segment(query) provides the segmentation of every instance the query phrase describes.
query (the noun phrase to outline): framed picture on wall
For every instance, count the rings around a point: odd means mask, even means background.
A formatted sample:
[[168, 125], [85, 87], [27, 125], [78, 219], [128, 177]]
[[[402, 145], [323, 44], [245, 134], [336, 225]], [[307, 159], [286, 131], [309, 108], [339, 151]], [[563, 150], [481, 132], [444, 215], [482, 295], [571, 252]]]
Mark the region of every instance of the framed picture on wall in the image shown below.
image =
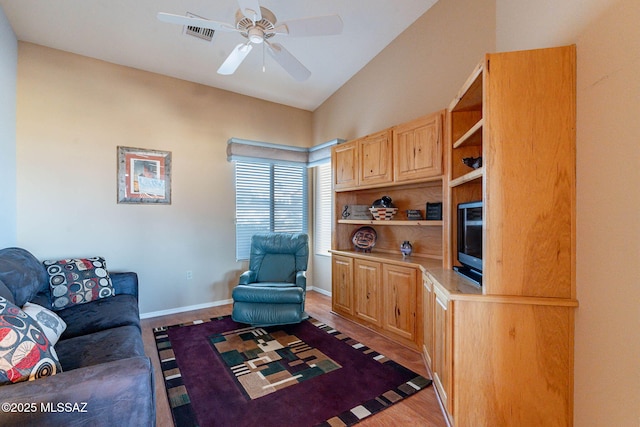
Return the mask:
[[139, 204], [171, 204], [171, 152], [137, 148], [117, 146], [118, 164], [117, 180], [118, 194], [118, 203]]

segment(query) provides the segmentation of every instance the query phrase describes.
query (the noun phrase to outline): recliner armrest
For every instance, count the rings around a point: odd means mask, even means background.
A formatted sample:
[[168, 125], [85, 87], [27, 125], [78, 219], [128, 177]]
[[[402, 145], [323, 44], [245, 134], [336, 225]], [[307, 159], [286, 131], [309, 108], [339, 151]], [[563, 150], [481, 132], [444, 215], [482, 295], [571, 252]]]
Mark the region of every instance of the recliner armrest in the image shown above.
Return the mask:
[[302, 289], [306, 291], [306, 271], [298, 271], [296, 274], [296, 286], [298, 286], [302, 288]]
[[239, 284], [244, 285], [245, 285], [256, 282], [257, 276], [257, 272], [256, 272], [252, 270], [248, 270], [246, 271], [240, 275], [239, 280]]

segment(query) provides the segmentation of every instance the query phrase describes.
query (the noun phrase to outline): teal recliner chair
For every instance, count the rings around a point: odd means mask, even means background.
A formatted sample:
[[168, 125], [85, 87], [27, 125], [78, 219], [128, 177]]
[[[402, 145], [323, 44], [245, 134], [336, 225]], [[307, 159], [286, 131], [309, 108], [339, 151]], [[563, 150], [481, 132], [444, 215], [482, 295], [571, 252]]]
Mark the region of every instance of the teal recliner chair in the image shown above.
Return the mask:
[[252, 236], [249, 265], [249, 270], [240, 275], [239, 284], [232, 292], [233, 304], [232, 319], [237, 322], [249, 324], [253, 326], [267, 326], [298, 323], [309, 317], [304, 311], [306, 288], [306, 273], [309, 252], [307, 233], [259, 233]]

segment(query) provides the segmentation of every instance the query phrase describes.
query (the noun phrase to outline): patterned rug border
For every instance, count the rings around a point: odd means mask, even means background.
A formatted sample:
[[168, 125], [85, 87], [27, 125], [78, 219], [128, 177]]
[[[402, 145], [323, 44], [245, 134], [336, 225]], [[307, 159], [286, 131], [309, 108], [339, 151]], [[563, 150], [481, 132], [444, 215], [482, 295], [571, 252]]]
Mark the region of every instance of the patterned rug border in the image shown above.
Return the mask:
[[[424, 377], [339, 331], [331, 326], [311, 317], [305, 320], [319, 329], [366, 355], [379, 363], [402, 368], [416, 374], [414, 378], [372, 399], [316, 425], [323, 427], [338, 427], [355, 425], [364, 419], [375, 414], [428, 387], [432, 384], [432, 380]], [[175, 427], [199, 427], [188, 393], [182, 379], [168, 335], [168, 330], [179, 328], [199, 325], [205, 323], [228, 319], [231, 315], [226, 315], [202, 320], [198, 320], [154, 328], [153, 331], [165, 387]], [[225, 334], [240, 331], [248, 331], [256, 328], [250, 326], [246, 326], [223, 332]]]

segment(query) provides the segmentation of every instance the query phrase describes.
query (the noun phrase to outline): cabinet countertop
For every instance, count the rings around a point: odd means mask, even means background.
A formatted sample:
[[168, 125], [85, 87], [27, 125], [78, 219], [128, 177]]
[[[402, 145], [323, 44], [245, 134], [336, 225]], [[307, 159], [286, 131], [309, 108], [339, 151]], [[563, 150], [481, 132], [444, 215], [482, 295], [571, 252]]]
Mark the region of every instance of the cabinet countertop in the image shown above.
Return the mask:
[[351, 250], [331, 250], [330, 252], [337, 255], [349, 256], [349, 257], [383, 262], [398, 265], [418, 268], [424, 273], [430, 274], [440, 286], [447, 293], [452, 297], [466, 295], [482, 295], [482, 289], [472, 284], [468, 281], [452, 270], [444, 269], [442, 265], [442, 260], [414, 256], [402, 257], [403, 255], [372, 251], [368, 253], [364, 252], [358, 252]]

